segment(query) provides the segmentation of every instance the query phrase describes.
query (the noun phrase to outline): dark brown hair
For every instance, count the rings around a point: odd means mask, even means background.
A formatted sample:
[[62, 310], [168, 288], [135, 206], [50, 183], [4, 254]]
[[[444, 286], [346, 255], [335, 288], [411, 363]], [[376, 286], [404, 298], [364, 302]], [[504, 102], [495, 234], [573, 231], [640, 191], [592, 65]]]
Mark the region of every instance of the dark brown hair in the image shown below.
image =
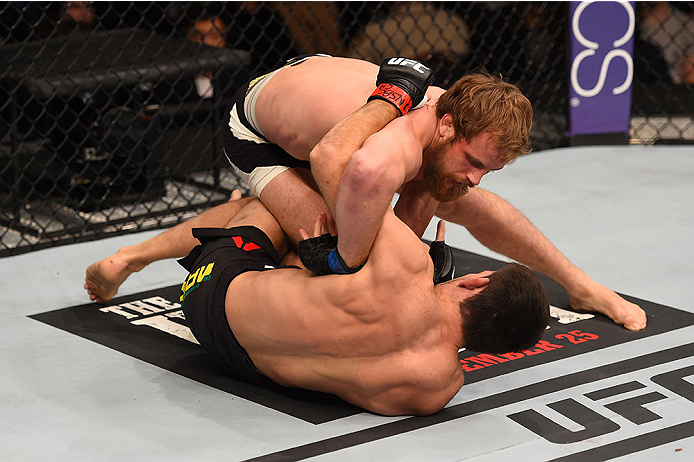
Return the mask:
[[482, 353], [497, 353], [516, 352], [530, 348], [537, 342], [549, 323], [549, 301], [546, 293], [538, 278], [528, 267], [513, 263], [489, 276], [490, 282], [480, 293], [461, 302], [460, 308], [463, 319], [463, 332], [464, 346], [468, 349]]
[[507, 163], [513, 162], [518, 156], [530, 153], [529, 133], [532, 125], [532, 105], [516, 86], [484, 73], [472, 73], [464, 76], [440, 97], [436, 105], [438, 118], [450, 113], [453, 118], [453, 122], [457, 138], [462, 136], [468, 142], [474, 137], [483, 133], [490, 133], [503, 161]]

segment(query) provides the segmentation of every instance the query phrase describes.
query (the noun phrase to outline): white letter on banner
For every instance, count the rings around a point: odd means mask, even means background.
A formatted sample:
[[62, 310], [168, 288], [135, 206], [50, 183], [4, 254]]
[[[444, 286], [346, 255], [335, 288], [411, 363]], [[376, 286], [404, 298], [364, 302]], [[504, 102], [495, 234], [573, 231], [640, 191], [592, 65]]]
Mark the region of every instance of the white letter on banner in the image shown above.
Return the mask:
[[[582, 51], [575, 57], [571, 67], [570, 77], [572, 86], [575, 92], [580, 96], [588, 98], [597, 95], [602, 91], [611, 59], [618, 57], [623, 58], [627, 66], [627, 75], [623, 83], [611, 91], [615, 95], [623, 93], [630, 87], [633, 77], [633, 63], [631, 55], [624, 50], [614, 49], [607, 53], [601, 65], [600, 73], [597, 84], [591, 89], [583, 89], [578, 82], [578, 69], [581, 62], [586, 58], [595, 54], [595, 52], [599, 47], [598, 43], [586, 39], [580, 30], [580, 16], [587, 7], [594, 2], [582, 2], [577, 6], [572, 19], [572, 30], [577, 41], [587, 49]], [[618, 2], [625, 10], [629, 18], [628, 26], [624, 35], [613, 42], [613, 47], [617, 48], [628, 42], [633, 36], [635, 25], [635, 15], [631, 4], [627, 2]]]

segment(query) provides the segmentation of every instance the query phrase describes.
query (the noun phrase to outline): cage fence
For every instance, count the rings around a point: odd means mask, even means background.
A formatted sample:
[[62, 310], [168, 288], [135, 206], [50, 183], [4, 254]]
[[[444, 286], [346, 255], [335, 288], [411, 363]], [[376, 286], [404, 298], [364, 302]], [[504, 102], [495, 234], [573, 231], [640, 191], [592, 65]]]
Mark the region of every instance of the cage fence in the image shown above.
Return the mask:
[[[518, 85], [534, 104], [534, 120], [531, 140], [535, 151], [567, 145], [568, 4], [564, 2], [0, 2], [0, 257], [57, 245], [174, 225], [228, 199], [232, 189], [248, 190], [230, 168], [221, 147], [225, 103], [235, 90], [253, 76], [276, 67], [295, 55], [320, 53], [364, 59], [376, 63], [389, 56], [402, 55], [421, 60], [435, 70], [435, 84], [445, 88], [467, 72], [483, 69]], [[637, 2], [634, 54], [634, 76], [630, 138], [632, 143], [691, 143], [694, 138], [694, 2]]]

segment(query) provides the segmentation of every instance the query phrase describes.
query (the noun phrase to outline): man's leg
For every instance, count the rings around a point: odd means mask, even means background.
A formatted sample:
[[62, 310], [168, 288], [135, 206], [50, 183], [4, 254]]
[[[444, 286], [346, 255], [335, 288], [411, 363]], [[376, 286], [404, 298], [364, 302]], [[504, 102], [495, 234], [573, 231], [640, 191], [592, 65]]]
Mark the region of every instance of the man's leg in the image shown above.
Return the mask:
[[259, 195], [260, 200], [280, 224], [291, 242], [295, 245], [302, 239], [299, 233], [300, 228], [311, 229], [318, 215], [329, 212], [328, 208], [315, 183], [310, 171], [300, 168], [292, 168], [280, 174], [270, 181], [262, 190]]
[[229, 220], [225, 227], [230, 228], [241, 226], [253, 226], [258, 228], [266, 234], [271, 241], [281, 259], [288, 252], [288, 244], [286, 235], [277, 220], [260, 200], [255, 199], [251, 201]]
[[84, 287], [89, 293], [90, 299], [105, 304], [115, 296], [120, 286], [130, 274], [141, 270], [152, 262], [170, 258], [181, 258], [187, 255], [198, 242], [192, 235], [191, 229], [198, 227], [224, 227], [252, 198], [241, 198], [240, 191], [233, 191], [230, 200], [174, 227], [167, 230], [148, 240], [134, 246], [123, 247], [114, 254], [104, 259], [91, 264], [87, 269]]

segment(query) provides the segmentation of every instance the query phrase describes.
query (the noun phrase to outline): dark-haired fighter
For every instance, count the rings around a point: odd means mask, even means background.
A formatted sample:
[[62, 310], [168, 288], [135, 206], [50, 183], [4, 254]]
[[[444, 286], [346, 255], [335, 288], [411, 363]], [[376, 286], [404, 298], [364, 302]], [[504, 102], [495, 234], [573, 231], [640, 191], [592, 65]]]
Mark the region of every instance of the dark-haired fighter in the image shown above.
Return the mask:
[[[231, 377], [265, 386], [281, 385], [331, 393], [365, 409], [384, 415], [431, 414], [441, 410], [461, 388], [464, 378], [457, 352], [464, 347], [481, 352], [497, 353], [527, 349], [536, 343], [549, 321], [549, 301], [539, 281], [529, 269], [515, 263], [500, 271], [471, 274], [435, 286], [432, 279], [433, 267], [426, 245], [389, 209], [374, 240], [370, 257], [362, 269], [354, 274], [313, 277], [309, 271], [295, 267], [281, 267], [281, 258], [287, 250], [285, 235], [276, 220], [259, 201], [253, 200], [234, 216], [227, 229], [211, 228], [193, 230], [203, 244], [183, 260], [190, 273], [182, 288], [182, 305], [187, 321], [200, 344], [221, 362]], [[326, 216], [321, 214], [313, 234], [326, 233]]]

